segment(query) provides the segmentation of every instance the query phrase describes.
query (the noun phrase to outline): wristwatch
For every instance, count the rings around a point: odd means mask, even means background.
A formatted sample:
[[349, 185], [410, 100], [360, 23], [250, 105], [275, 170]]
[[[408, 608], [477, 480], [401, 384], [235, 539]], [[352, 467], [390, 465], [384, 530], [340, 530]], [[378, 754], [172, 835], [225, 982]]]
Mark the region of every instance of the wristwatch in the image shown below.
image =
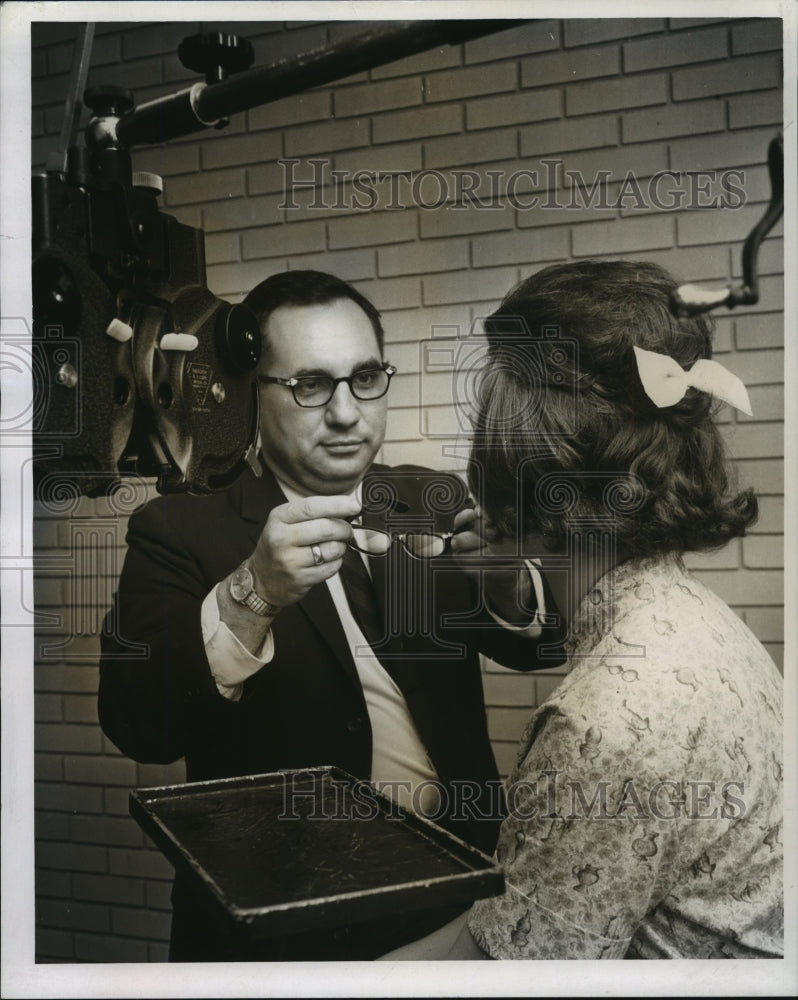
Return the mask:
[[270, 603], [258, 595], [254, 588], [254, 579], [252, 573], [244, 563], [236, 569], [230, 579], [229, 592], [234, 601], [249, 608], [256, 614], [263, 617], [274, 617], [282, 608]]

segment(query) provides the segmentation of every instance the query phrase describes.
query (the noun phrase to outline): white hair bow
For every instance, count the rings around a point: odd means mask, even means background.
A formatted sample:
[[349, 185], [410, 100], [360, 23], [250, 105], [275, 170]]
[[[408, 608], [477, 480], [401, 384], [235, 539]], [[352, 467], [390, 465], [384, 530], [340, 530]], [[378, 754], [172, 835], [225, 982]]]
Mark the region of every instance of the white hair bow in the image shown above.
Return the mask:
[[689, 388], [695, 388], [719, 398], [751, 416], [752, 414], [749, 397], [745, 386], [741, 380], [716, 361], [705, 359], [698, 360], [689, 371], [683, 370], [679, 364], [669, 356], [641, 349], [634, 347], [639, 375], [646, 393], [658, 408], [673, 406], [682, 399]]

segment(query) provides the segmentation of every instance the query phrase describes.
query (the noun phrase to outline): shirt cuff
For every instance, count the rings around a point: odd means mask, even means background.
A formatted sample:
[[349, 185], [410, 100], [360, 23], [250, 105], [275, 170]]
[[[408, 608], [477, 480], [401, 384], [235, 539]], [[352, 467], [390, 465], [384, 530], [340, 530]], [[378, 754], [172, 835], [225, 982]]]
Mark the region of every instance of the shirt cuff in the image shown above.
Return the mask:
[[244, 681], [273, 659], [274, 653], [273, 633], [270, 629], [257, 653], [253, 654], [243, 645], [225, 623], [221, 621], [217, 599], [218, 583], [205, 598], [201, 610], [201, 628], [207, 659], [218, 690], [228, 700], [239, 701], [242, 695]]
[[486, 601], [487, 609], [492, 618], [499, 624], [508, 630], [524, 638], [538, 638], [542, 633], [543, 622], [546, 614], [544, 587], [540, 571], [534, 561], [527, 559], [524, 563], [530, 575], [535, 597], [536, 609], [530, 623], [520, 626], [509, 623], [491, 610]]

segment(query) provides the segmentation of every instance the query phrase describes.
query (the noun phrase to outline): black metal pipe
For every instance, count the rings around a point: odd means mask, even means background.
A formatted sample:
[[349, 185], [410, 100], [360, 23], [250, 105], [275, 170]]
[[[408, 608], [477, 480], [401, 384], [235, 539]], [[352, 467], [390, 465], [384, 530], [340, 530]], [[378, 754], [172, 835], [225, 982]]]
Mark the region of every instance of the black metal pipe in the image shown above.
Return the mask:
[[330, 46], [320, 47], [270, 65], [242, 72], [221, 82], [209, 86], [198, 84], [186, 90], [148, 103], [120, 120], [117, 129], [118, 141], [127, 146], [159, 143], [201, 130], [228, 116], [445, 44], [457, 44], [524, 24], [527, 20], [459, 20], [395, 22], [375, 24], [363, 33]]

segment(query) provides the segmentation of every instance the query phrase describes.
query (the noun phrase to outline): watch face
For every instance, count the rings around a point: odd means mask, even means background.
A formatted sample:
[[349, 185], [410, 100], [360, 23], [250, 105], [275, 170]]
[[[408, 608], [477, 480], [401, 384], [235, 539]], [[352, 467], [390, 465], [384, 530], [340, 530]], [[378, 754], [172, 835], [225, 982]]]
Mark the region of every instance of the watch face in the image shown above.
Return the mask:
[[232, 576], [229, 587], [232, 598], [239, 603], [244, 603], [248, 595], [253, 589], [253, 578], [251, 572], [245, 567], [239, 567]]

